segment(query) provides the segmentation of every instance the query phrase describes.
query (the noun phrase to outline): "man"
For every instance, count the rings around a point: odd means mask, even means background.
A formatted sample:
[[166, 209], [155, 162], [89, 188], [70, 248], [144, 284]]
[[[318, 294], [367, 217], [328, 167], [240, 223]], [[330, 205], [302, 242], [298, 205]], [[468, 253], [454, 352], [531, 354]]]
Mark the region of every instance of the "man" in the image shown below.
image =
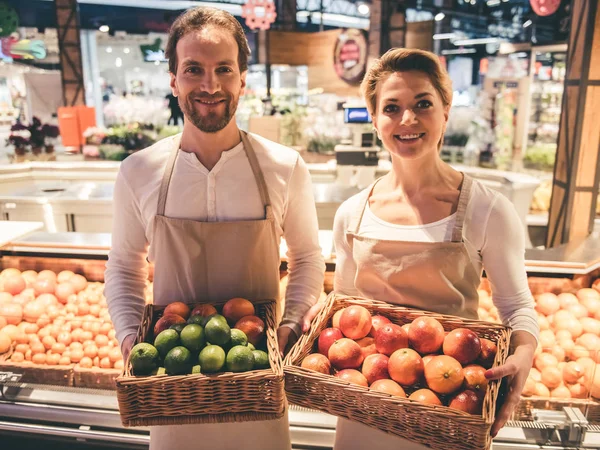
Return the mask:
[[[236, 19], [228, 13], [213, 8], [196, 8], [183, 13], [172, 26], [166, 50], [171, 76], [171, 87], [185, 115], [183, 134], [164, 140], [131, 156], [123, 162], [115, 185], [113, 239], [106, 272], [106, 295], [110, 312], [124, 356], [128, 355], [141, 320], [144, 302], [143, 289], [148, 275], [146, 257], [154, 264], [154, 304], [162, 305], [176, 301], [208, 303], [239, 296], [251, 299], [279, 298], [279, 241], [284, 236], [288, 245], [289, 277], [284, 315], [277, 333], [282, 354], [298, 338], [303, 314], [316, 302], [323, 285], [324, 266], [318, 242], [318, 228], [310, 176], [304, 163], [296, 152], [255, 135], [248, 135], [238, 129], [234, 117], [239, 98], [244, 93], [249, 48], [242, 28]], [[287, 414], [282, 420], [225, 424], [152, 427], [150, 449], [200, 449], [204, 443], [212, 449], [243, 449], [279, 450], [290, 448]]]

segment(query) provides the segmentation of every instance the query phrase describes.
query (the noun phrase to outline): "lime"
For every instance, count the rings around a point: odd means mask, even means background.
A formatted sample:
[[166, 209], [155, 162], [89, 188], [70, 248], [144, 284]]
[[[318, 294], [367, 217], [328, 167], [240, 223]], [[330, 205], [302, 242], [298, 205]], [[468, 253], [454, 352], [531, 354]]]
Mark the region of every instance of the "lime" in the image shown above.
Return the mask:
[[241, 330], [233, 328], [232, 330], [231, 328], [231, 345], [232, 347], [237, 345], [246, 346], [248, 345], [248, 339], [245, 333]]
[[[215, 345], [221, 346], [225, 345], [230, 341], [231, 337], [230, 327], [222, 316], [215, 315], [208, 321], [205, 328], [205, 332], [206, 340]], [[221, 317], [222, 319], [218, 318]]]
[[252, 343], [248, 342], [247, 346], [252, 350], [256, 350], [255, 346]]
[[132, 365], [134, 374], [137, 375], [147, 375], [159, 366], [159, 354], [156, 348], [150, 344], [146, 343], [139, 343], [132, 348], [130, 355], [130, 361]]
[[203, 316], [199, 315], [193, 315], [187, 320], [187, 324], [195, 324], [199, 325], [204, 326], [203, 323], [205, 318]]
[[257, 369], [265, 369], [270, 368], [269, 358], [267, 353], [261, 350], [255, 350], [251, 352], [254, 356], [254, 362], [255, 360], [254, 368]]
[[165, 368], [163, 367], [158, 367], [149, 374], [153, 376], [158, 375], [165, 375], [166, 373]]
[[197, 353], [204, 347], [205, 343], [204, 329], [200, 325], [194, 324], [189, 324], [181, 331], [180, 337], [182, 345], [195, 354]]
[[252, 351], [246, 346], [239, 345], [234, 347], [228, 352], [226, 361], [228, 370], [234, 372], [243, 372], [252, 370], [254, 366], [254, 356]]
[[209, 320], [217, 314], [210, 314], [212, 315], [205, 316], [201, 316], [200, 315], [201, 319], [199, 323], [201, 326], [205, 327]]
[[198, 359], [200, 365], [203, 373], [212, 373], [220, 371], [224, 365], [226, 356], [224, 351], [221, 347], [214, 345], [207, 345], [200, 353]]
[[160, 357], [164, 359], [168, 352], [172, 349], [180, 344], [180, 339], [179, 334], [176, 330], [172, 329], [166, 329], [157, 335], [154, 342], [154, 346], [157, 350], [160, 356]]
[[200, 374], [201, 372], [201, 367], [200, 365], [196, 365], [192, 367], [192, 369], [191, 373], [194, 374]]
[[182, 346], [177, 346], [168, 352], [164, 360], [164, 366], [168, 375], [179, 375], [189, 373], [192, 367], [192, 356], [189, 350]]
[[178, 332], [179, 333], [181, 333], [186, 324], [180, 323], [172, 325], [171, 325], [170, 329], [172, 329]]

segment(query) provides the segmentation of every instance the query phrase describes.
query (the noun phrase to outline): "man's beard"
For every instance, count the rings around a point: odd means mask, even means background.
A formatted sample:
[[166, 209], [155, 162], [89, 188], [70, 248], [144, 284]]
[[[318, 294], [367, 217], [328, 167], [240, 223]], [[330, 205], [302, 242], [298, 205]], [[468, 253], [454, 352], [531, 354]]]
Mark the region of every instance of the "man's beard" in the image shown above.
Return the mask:
[[[180, 102], [180, 106], [184, 114], [186, 119], [190, 121], [196, 128], [203, 132], [210, 133], [215, 133], [226, 127], [232, 119], [236, 111], [238, 103], [238, 98], [234, 98], [231, 94], [224, 93], [220, 95], [213, 96], [205, 95], [197, 95], [192, 92], [187, 96], [183, 102]], [[194, 103], [196, 99], [207, 101], [212, 101], [225, 100], [224, 111], [222, 115], [216, 112], [212, 112], [206, 115], [201, 115], [197, 110]]]

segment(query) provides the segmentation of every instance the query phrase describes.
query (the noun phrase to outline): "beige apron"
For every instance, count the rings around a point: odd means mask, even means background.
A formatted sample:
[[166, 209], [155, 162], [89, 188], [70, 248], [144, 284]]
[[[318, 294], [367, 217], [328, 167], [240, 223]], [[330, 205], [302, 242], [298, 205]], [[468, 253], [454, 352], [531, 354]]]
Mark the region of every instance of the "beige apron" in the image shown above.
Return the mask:
[[[256, 299], [279, 299], [279, 274], [280, 260], [273, 213], [265, 180], [254, 151], [245, 133], [241, 132], [244, 148], [255, 177], [262, 202], [265, 207], [265, 219], [228, 222], [203, 222], [165, 217], [165, 208], [169, 184], [179, 149], [180, 139], [175, 139], [160, 188], [152, 245], [154, 264], [154, 302], [158, 305], [165, 305], [175, 301], [206, 303], [237, 297]], [[287, 412], [280, 420], [231, 423], [151, 427], [150, 450], [190, 449], [230, 450], [234, 449], [283, 450], [291, 448]]]
[[[346, 235], [353, 252], [353, 258], [357, 266], [355, 286], [364, 297], [410, 307], [477, 320], [478, 296], [477, 291], [480, 281], [480, 276], [473, 266], [463, 239], [463, 225], [472, 182], [471, 178], [464, 175], [451, 242], [434, 243], [370, 239], [359, 235], [360, 224], [374, 185], [366, 190], [350, 223]], [[397, 437], [359, 423], [339, 418], [336, 429], [335, 450], [367, 449], [372, 450], [422, 450], [430, 448]]]

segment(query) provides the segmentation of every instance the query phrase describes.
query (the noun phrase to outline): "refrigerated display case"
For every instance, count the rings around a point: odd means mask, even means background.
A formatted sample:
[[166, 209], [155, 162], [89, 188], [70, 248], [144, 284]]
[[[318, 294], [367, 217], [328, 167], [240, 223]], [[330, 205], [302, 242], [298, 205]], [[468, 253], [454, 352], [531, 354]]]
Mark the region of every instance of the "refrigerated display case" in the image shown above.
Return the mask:
[[[10, 370], [0, 363], [0, 435], [4, 442], [16, 442], [17, 438], [45, 440], [57, 439], [73, 448], [113, 447], [120, 448], [148, 448], [149, 430], [145, 428], [124, 428], [121, 424], [115, 391], [103, 385], [103, 390], [77, 386], [74, 382], [47, 384], [40, 375], [32, 382], [25, 382], [19, 375], [27, 374], [23, 368]], [[493, 442], [493, 450], [533, 449], [600, 448], [600, 418], [597, 401], [591, 397], [584, 400], [570, 402], [547, 399], [536, 403], [524, 398], [517, 414], [500, 432]], [[84, 275], [90, 281], [101, 282], [110, 244], [110, 235], [104, 234], [30, 232], [0, 248], [0, 269], [15, 267], [25, 270], [70, 270]], [[600, 275], [600, 239], [596, 236], [579, 243], [546, 251], [527, 250], [527, 268], [533, 290], [567, 290], [590, 286], [594, 277]], [[294, 449], [331, 449], [334, 441], [336, 417], [292, 405], [289, 414], [291, 438]], [[332, 255], [328, 261], [328, 270], [334, 270], [335, 259]]]

